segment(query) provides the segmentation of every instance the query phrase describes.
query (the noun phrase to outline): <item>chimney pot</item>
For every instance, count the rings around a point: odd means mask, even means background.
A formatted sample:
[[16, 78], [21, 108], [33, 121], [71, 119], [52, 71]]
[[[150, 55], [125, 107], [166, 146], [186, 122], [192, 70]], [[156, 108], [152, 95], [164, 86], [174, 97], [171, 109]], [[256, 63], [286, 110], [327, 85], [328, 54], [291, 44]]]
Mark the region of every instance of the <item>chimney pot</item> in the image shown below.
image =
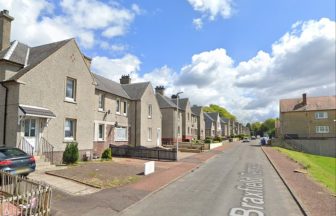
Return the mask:
[[156, 86], [155, 91], [155, 92], [159, 94], [164, 95], [165, 89], [165, 87], [163, 86]]
[[303, 101], [302, 102], [303, 105], [307, 105], [307, 94], [305, 93], [303, 93], [302, 96]]
[[130, 84], [131, 83], [131, 79], [129, 74], [127, 75], [122, 75], [120, 79], [120, 84]]

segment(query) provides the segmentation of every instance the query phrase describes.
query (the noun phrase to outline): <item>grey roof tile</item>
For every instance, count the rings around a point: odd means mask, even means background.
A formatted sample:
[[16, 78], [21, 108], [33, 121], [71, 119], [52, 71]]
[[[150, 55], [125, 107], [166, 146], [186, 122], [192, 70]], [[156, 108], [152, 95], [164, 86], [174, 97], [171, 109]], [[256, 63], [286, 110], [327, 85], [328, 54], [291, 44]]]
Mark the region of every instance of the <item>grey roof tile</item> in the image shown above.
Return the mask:
[[192, 106], [191, 109], [194, 114], [198, 116], [200, 116], [202, 110], [202, 106]]
[[39, 107], [35, 107], [24, 105], [20, 105], [19, 108], [25, 115], [30, 116], [40, 116], [49, 117], [53, 118], [57, 116], [53, 113], [53, 112], [48, 109]]
[[150, 84], [150, 82], [140, 82], [142, 83], [125, 84], [121, 85], [122, 87], [131, 98], [132, 99], [136, 100], [140, 100], [146, 89]]
[[101, 76], [97, 74], [93, 74], [97, 83], [96, 88], [96, 89], [113, 94], [124, 98], [130, 99], [130, 97], [123, 88], [122, 85], [116, 82]]
[[204, 112], [203, 116], [204, 114], [205, 124], [205, 128], [207, 129], [211, 129], [212, 124], [214, 121], [214, 120], [211, 116]]
[[158, 103], [160, 108], [177, 108], [176, 104], [175, 104], [170, 100], [171, 99], [167, 97], [157, 93], [156, 96]]

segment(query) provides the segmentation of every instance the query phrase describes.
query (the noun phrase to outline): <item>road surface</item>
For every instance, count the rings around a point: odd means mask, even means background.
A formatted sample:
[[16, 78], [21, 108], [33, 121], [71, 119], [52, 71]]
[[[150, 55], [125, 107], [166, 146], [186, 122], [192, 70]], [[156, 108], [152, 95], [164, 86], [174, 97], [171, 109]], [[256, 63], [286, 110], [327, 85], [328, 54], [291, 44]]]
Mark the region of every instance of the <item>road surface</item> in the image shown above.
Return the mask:
[[302, 215], [301, 211], [262, 151], [257, 140], [252, 142], [235, 144], [232, 148], [226, 150], [207, 162], [199, 168], [176, 181], [158, 192], [153, 194], [122, 212], [119, 214], [125, 216], [196, 216], [215, 216], [228, 215], [232, 216], [241, 215], [256, 215], [287, 216]]

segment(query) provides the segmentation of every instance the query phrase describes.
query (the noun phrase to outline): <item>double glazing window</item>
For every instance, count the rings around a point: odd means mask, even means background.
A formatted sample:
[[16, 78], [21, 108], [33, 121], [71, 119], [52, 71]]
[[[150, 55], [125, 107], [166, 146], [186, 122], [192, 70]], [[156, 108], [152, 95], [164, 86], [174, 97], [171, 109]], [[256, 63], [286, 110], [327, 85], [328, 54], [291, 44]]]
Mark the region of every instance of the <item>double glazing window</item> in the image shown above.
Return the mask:
[[316, 133], [329, 133], [329, 126], [316, 126]]
[[98, 107], [100, 111], [104, 110], [105, 106], [105, 95], [103, 94], [99, 94], [99, 107]]
[[65, 119], [64, 131], [64, 135], [65, 139], [69, 140], [73, 140], [75, 139], [76, 131], [76, 120], [74, 119]]
[[25, 129], [24, 136], [27, 137], [35, 137], [36, 133], [36, 120], [34, 119], [26, 119], [25, 122]]
[[76, 99], [76, 80], [71, 78], [67, 78], [66, 83], [66, 99], [69, 100], [75, 101]]
[[324, 119], [328, 118], [328, 113], [326, 112], [315, 112], [315, 119]]

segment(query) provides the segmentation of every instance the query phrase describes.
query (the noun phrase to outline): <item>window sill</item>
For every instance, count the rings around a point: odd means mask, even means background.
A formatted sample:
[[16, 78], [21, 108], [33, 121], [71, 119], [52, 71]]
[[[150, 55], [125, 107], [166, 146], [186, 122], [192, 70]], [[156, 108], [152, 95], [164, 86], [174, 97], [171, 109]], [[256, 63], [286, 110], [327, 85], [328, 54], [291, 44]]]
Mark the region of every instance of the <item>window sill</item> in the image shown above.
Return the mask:
[[66, 137], [63, 141], [63, 143], [65, 143], [76, 142], [76, 140], [74, 139], [66, 139]]
[[121, 115], [120, 112], [116, 112], [116, 115]]
[[149, 139], [146, 141], [150, 142], [153, 140]]
[[98, 111], [98, 112], [105, 113], [106, 113], [104, 110], [99, 108]]
[[77, 104], [77, 102], [73, 99], [69, 98], [65, 98], [64, 101], [65, 102], [72, 103], [73, 104]]
[[115, 140], [115, 142], [128, 142], [128, 140]]

